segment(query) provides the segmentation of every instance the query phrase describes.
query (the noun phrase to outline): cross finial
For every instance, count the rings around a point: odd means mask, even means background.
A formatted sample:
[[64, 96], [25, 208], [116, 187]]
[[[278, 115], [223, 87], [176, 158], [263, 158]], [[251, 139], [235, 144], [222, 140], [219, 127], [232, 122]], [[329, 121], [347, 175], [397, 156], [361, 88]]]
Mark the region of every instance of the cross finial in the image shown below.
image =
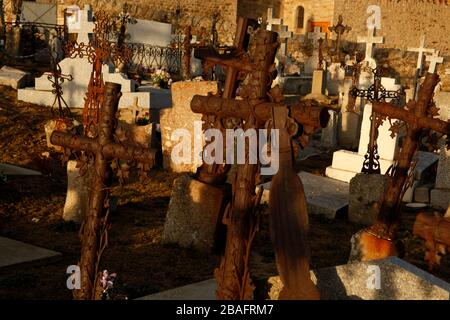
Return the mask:
[[375, 37], [375, 27], [373, 27], [368, 29], [368, 35], [365, 37], [358, 37], [357, 40], [358, 43], [366, 43], [366, 46], [365, 57], [364, 61], [370, 62], [370, 63], [375, 61], [373, 57], [373, 52], [374, 44], [380, 44], [384, 43], [384, 37]]
[[436, 68], [438, 63], [443, 63], [444, 58], [439, 56], [440, 51], [438, 50], [436, 50], [433, 54], [426, 57], [426, 61], [429, 62], [430, 62], [430, 64], [428, 72], [430, 73], [434, 73], [436, 72]]
[[314, 32], [310, 32], [308, 35], [308, 38], [313, 40], [314, 45], [316, 46], [316, 43], [317, 45], [319, 39], [324, 39], [325, 37], [325, 33], [321, 32], [321, 28], [317, 26], [315, 27], [314, 28]]
[[418, 52], [418, 54], [417, 69], [418, 69], [422, 71], [423, 65], [423, 57], [425, 53], [429, 53], [433, 54], [435, 51], [434, 49], [429, 49], [425, 47], [425, 35], [423, 35], [421, 39], [420, 47], [418, 48], [408, 48], [407, 51], [412, 52]]

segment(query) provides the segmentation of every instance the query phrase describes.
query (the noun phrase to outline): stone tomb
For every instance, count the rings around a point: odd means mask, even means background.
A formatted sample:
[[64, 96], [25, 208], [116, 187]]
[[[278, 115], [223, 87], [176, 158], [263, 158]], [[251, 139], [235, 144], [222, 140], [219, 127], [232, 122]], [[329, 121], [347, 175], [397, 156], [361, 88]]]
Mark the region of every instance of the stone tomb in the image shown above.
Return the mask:
[[57, 252], [50, 250], [45, 249], [14, 240], [3, 237], [0, 237], [0, 270], [2, 271], [6, 269], [11, 270], [19, 265], [30, 264], [39, 264], [52, 262], [60, 258], [61, 254]]
[[[209, 94], [216, 94], [218, 91], [218, 86], [216, 82], [202, 81], [198, 82], [194, 81], [185, 81], [183, 82], [177, 82], [173, 84], [171, 89], [172, 95], [172, 108], [161, 110], [160, 115], [160, 121], [162, 141], [163, 165], [165, 169], [169, 168], [175, 172], [190, 172], [195, 173], [201, 163], [195, 163], [194, 158], [194, 141], [199, 140], [203, 142], [203, 132], [200, 125], [200, 130], [195, 130], [194, 123], [200, 124], [203, 115], [192, 112], [190, 107], [190, 103], [194, 95], [201, 95], [205, 96]], [[176, 163], [172, 156], [172, 151], [175, 146], [181, 142], [180, 138], [173, 135], [175, 130], [183, 130], [191, 135], [191, 154], [187, 156], [190, 160], [189, 163]]]
[[[347, 183], [342, 182], [328, 178], [311, 174], [306, 172], [300, 172], [298, 175], [300, 178], [304, 187], [306, 199], [308, 207], [308, 213], [311, 214], [323, 215], [329, 219], [333, 219], [337, 216], [345, 214], [347, 210], [349, 194], [349, 187]], [[257, 187], [256, 192], [262, 187], [264, 189], [261, 201], [263, 203], [268, 203], [269, 201], [271, 183], [269, 182]]]
[[[122, 96], [119, 102], [119, 108], [125, 108], [132, 105], [137, 97], [140, 107], [149, 109], [156, 108], [170, 107], [170, 96], [165, 89], [160, 92], [157, 88], [152, 91], [147, 88], [137, 89], [134, 80], [127, 79], [126, 75], [119, 73], [114, 73], [112, 66], [104, 65], [102, 70], [104, 81], [106, 81], [122, 84]], [[73, 59], [67, 58], [60, 62], [62, 73], [68, 75], [72, 75], [73, 81], [65, 81], [62, 86], [63, 94], [64, 99], [70, 108], [84, 108], [84, 101], [92, 70], [92, 66], [86, 58], [77, 58]], [[34, 88], [18, 89], [18, 100], [31, 103], [50, 107], [53, 103], [54, 99], [51, 82], [47, 78], [45, 73], [42, 77], [36, 79]]]
[[[354, 263], [310, 271], [312, 280], [317, 285], [322, 300], [450, 300], [450, 284], [396, 257], [390, 257], [382, 260]], [[143, 297], [138, 300], [215, 300], [216, 283], [214, 279], [205, 281]], [[277, 276], [256, 282], [255, 298], [259, 300], [266, 299], [277, 300], [282, 287], [281, 279]], [[379, 282], [375, 281], [377, 273], [379, 277]]]
[[12, 87], [12, 88], [18, 90], [16, 89], [22, 88], [29, 84], [29, 83], [31, 79], [31, 75], [28, 73], [21, 70], [6, 66], [3, 66], [0, 70], [0, 85]]

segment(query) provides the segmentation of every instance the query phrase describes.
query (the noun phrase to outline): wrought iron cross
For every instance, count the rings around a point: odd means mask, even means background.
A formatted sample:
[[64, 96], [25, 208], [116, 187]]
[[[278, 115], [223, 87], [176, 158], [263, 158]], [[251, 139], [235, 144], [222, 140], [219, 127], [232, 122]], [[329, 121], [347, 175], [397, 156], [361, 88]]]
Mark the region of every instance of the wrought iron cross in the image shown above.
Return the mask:
[[[374, 75], [374, 83], [366, 90], [358, 89], [355, 85], [350, 91], [350, 95], [354, 98], [360, 97], [361, 98], [365, 98], [370, 102], [383, 102], [387, 99], [392, 99], [391, 103], [400, 103], [402, 98], [406, 95], [403, 88], [396, 91], [387, 91], [381, 83], [382, 75], [382, 70], [379, 66], [371, 71]], [[368, 148], [361, 173], [374, 174], [380, 174], [381, 170], [379, 160], [377, 140], [378, 136], [378, 129], [384, 117], [372, 111], [371, 118], [370, 116], [371, 121], [370, 138]]]
[[343, 60], [341, 57], [341, 38], [344, 33], [349, 32], [353, 29], [352, 28], [343, 24], [343, 19], [342, 15], [339, 15], [338, 22], [336, 25], [329, 27], [329, 31], [336, 33], [337, 37], [336, 41], [335, 52], [337, 57], [337, 61], [341, 62], [342, 64]]
[[82, 169], [86, 170], [88, 166], [93, 165], [95, 174], [89, 201], [89, 205], [81, 232], [82, 249], [80, 262], [81, 276], [81, 290], [75, 290], [74, 294], [76, 299], [98, 299], [96, 290], [98, 285], [99, 263], [102, 253], [107, 245], [107, 233], [109, 222], [108, 199], [111, 184], [112, 172], [111, 166], [114, 160], [124, 160], [138, 162], [142, 173], [154, 166], [156, 150], [133, 146], [124, 144], [125, 139], [115, 131], [117, 124], [116, 114], [121, 93], [121, 85], [107, 82], [105, 86], [105, 99], [99, 114], [98, 135], [94, 138], [86, 135], [81, 136], [66, 132], [56, 131], [52, 134], [51, 139], [52, 144], [82, 153]]

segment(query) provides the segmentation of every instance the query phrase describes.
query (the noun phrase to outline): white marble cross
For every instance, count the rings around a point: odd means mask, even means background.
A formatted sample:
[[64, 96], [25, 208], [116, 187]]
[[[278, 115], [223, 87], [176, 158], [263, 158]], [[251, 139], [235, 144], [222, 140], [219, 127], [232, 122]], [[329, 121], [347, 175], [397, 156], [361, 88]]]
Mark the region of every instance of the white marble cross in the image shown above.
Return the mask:
[[326, 34], [322, 32], [320, 27], [315, 27], [313, 32], [308, 33], [308, 38], [313, 40], [314, 45], [316, 48], [316, 45], [319, 39], [324, 39]]
[[281, 25], [283, 24], [283, 20], [279, 18], [274, 18], [273, 15], [273, 8], [269, 7], [268, 9], [267, 16], [267, 25], [266, 29], [270, 31], [272, 31], [273, 24], [274, 25]]
[[287, 26], [282, 25], [280, 26], [280, 30], [278, 33], [281, 43], [280, 51], [282, 55], [286, 55], [287, 53], [287, 40], [293, 37], [293, 32], [289, 31]]
[[425, 48], [425, 35], [423, 35], [421, 39], [420, 47], [418, 48], [408, 48], [407, 51], [412, 52], [418, 52], [418, 58], [417, 65], [417, 69], [419, 69], [421, 75], [423, 68], [423, 58], [425, 53], [429, 53], [433, 54], [435, 51], [436, 50], [432, 49]]
[[443, 63], [444, 59], [443, 57], [439, 57], [440, 50], [436, 50], [433, 54], [426, 57], [426, 61], [430, 63], [428, 72], [430, 73], [434, 73], [436, 72], [436, 68], [438, 63]]
[[384, 43], [384, 37], [375, 37], [375, 28], [369, 28], [368, 31], [368, 35], [364, 37], [358, 37], [357, 40], [358, 43], [366, 43], [366, 46], [365, 57], [364, 61], [370, 62], [374, 62], [373, 53], [374, 44], [380, 44]]
[[94, 29], [94, 23], [92, 20], [93, 13], [90, 5], [86, 4], [84, 10], [80, 10], [79, 21], [74, 20], [78, 18], [68, 20], [68, 29], [69, 33], [76, 33], [78, 34], [77, 38], [77, 42], [80, 43], [88, 44], [90, 40], [89, 39], [89, 34], [92, 34]]

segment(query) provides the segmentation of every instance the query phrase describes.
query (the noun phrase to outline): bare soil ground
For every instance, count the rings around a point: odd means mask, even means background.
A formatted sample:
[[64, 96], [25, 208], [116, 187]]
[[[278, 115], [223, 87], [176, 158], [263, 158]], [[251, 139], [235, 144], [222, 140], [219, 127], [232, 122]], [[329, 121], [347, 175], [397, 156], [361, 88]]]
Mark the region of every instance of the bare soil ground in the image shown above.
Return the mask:
[[[62, 215], [67, 185], [66, 170], [59, 155], [47, 149], [43, 124], [52, 118], [48, 108], [16, 102], [16, 91], [0, 86], [0, 162], [14, 164], [41, 171], [44, 175], [36, 177], [8, 177], [7, 182], [0, 182], [0, 235], [60, 252], [64, 256], [57, 262], [47, 265], [18, 267], [6, 272], [0, 271], [0, 299], [71, 299], [71, 293], [66, 287], [66, 267], [78, 262], [80, 249], [77, 224], [63, 222]], [[109, 245], [103, 256], [102, 268], [119, 273], [114, 292], [117, 296], [133, 298], [212, 278], [214, 269], [218, 264], [218, 258], [211, 254], [161, 244], [161, 236], [166, 212], [170, 198], [172, 182], [178, 175], [155, 168], [143, 183], [131, 182], [122, 187], [116, 186], [112, 193], [119, 198], [117, 213], [112, 216]], [[331, 221], [312, 215], [310, 221], [312, 253], [312, 269], [345, 264], [350, 250], [350, 237], [362, 227], [352, 224], [345, 219]], [[255, 274], [270, 274], [275, 272], [274, 258], [267, 225], [267, 218], [263, 218], [262, 228], [255, 242], [252, 267]], [[424, 269], [428, 268], [423, 261], [424, 252], [422, 241], [412, 238], [411, 231], [416, 212], [405, 212], [403, 228], [399, 234], [407, 249], [404, 259]], [[331, 153], [310, 158], [298, 165], [298, 169], [321, 174], [331, 162]], [[450, 265], [444, 261], [443, 268], [434, 274], [450, 282]]]

